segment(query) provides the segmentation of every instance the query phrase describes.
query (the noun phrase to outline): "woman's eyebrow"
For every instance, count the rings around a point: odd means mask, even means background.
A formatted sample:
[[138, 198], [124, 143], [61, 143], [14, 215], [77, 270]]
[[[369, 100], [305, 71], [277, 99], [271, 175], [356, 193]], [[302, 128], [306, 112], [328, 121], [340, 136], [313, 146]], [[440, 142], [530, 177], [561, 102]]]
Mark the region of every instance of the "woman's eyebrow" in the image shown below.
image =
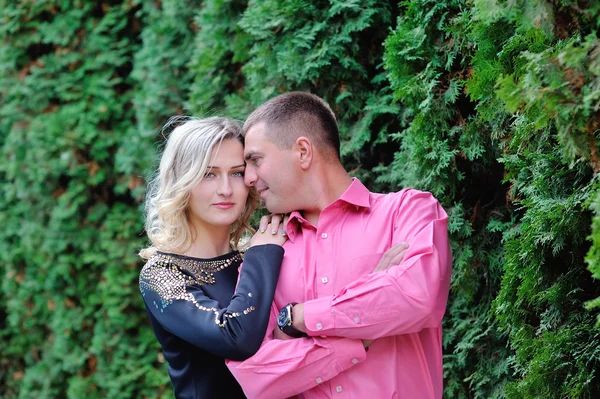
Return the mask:
[[[239, 165], [233, 166], [229, 169], [232, 169], [244, 167], [246, 166], [245, 164], [241, 164]], [[209, 165], [205, 168], [208, 169], [220, 169], [220, 167], [218, 166], [211, 166]]]

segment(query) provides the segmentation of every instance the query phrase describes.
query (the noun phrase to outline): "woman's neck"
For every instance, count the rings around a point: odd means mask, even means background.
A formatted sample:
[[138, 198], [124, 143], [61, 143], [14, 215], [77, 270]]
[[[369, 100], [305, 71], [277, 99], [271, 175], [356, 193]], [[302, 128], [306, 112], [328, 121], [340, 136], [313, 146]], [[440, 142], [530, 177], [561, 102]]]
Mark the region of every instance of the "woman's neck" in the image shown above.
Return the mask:
[[192, 225], [194, 237], [194, 239], [191, 245], [183, 254], [187, 256], [202, 258], [211, 258], [226, 254], [231, 251], [230, 236], [230, 231], [229, 227], [211, 226], [210, 230], [205, 226]]

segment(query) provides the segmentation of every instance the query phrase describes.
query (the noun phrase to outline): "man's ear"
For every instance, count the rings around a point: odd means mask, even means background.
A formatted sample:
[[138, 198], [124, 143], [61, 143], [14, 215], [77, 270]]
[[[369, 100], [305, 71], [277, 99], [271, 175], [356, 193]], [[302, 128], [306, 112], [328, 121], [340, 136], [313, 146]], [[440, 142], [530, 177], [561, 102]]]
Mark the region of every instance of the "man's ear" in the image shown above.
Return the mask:
[[307, 137], [302, 136], [297, 138], [295, 145], [299, 158], [301, 169], [306, 170], [311, 165], [314, 155], [313, 146], [311, 142]]

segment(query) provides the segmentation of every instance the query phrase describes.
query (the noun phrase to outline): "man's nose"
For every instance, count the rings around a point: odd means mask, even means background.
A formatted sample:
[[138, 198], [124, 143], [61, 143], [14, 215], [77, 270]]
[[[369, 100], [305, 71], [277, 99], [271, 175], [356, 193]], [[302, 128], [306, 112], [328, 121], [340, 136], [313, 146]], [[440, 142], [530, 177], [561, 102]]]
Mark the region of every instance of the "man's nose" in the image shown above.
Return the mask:
[[232, 188], [230, 180], [228, 175], [224, 175], [221, 180], [217, 191], [218, 194], [224, 196], [228, 196], [232, 195]]
[[258, 179], [258, 177], [253, 166], [247, 164], [245, 169], [244, 176], [244, 181], [247, 186], [253, 186], [256, 182]]

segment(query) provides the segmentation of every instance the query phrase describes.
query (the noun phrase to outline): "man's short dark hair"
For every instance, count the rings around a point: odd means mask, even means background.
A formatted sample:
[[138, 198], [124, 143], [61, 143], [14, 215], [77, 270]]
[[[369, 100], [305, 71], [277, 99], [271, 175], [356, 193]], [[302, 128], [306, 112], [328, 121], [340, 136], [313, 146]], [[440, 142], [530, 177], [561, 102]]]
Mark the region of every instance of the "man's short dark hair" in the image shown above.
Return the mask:
[[307, 92], [289, 92], [268, 100], [249, 115], [243, 127], [244, 136], [251, 127], [260, 122], [265, 122], [265, 135], [281, 149], [290, 149], [298, 137], [304, 136], [310, 139], [311, 141], [326, 159], [333, 157], [340, 159], [340, 145], [339, 132], [335, 115], [327, 103], [317, 96]]

